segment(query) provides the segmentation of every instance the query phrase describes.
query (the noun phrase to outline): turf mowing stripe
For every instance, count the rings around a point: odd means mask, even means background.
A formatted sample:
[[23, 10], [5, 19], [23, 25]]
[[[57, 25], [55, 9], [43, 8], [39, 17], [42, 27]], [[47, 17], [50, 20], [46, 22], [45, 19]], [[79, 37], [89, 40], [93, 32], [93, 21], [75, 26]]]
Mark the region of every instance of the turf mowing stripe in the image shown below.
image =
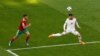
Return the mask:
[[[53, 45], [44, 46], [32, 47], [23, 48], [11, 49], [7, 49], [12, 51], [25, 50], [34, 49], [45, 48], [52, 47], [65, 46], [69, 46], [76, 45], [80, 45], [80, 43], [73, 43], [69, 44], [65, 44]], [[91, 44], [100, 43], [100, 41], [94, 41], [90, 42], [86, 42], [86, 44]]]
[[6, 51], [14, 56], [20, 56], [10, 50], [6, 50]]

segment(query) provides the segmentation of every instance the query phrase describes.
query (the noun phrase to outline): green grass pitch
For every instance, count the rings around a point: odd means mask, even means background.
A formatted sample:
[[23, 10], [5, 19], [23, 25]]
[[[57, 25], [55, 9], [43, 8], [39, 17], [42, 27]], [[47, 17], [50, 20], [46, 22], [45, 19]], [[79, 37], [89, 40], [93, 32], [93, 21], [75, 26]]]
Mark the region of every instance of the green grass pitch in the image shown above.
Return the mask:
[[[5, 50], [9, 49], [8, 44], [8, 43], [12, 36], [16, 33], [17, 29], [17, 27], [21, 18], [21, 15], [24, 14], [24, 13], [29, 15], [29, 22], [33, 23], [31, 24], [33, 25], [29, 28], [30, 34], [31, 32], [30, 47], [41, 46], [54, 45], [63, 44], [74, 43], [78, 42], [76, 37], [71, 34], [62, 37], [51, 39], [48, 38], [48, 35], [52, 33], [61, 32], [63, 31], [63, 24], [65, 21], [67, 17], [67, 12], [66, 7], [70, 5], [71, 7], [72, 5], [73, 9], [72, 11], [74, 15], [77, 19], [81, 28], [82, 29], [78, 29], [82, 35], [84, 41], [88, 42], [95, 41], [100, 41], [100, 5], [100, 0], [1, 0], [0, 3], [0, 56], [13, 56]], [[70, 46], [54, 47], [49, 48], [33, 49], [28, 50], [12, 51], [15, 53], [21, 56], [100, 56], [100, 44], [89, 44], [82, 46], [78, 45], [74, 46]], [[25, 43], [25, 36], [23, 35], [13, 44], [12, 48], [11, 46], [10, 48], [14, 49], [19, 48], [26, 48]]]

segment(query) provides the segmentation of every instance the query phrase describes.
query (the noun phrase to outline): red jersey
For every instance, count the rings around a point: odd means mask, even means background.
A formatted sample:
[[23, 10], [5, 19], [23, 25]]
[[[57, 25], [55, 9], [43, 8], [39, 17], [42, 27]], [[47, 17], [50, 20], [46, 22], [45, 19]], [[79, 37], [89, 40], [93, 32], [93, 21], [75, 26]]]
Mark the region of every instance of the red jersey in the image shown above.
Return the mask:
[[27, 23], [27, 18], [22, 18], [22, 21], [21, 19], [20, 24], [18, 30], [23, 31], [21, 30], [25, 30], [24, 29], [22, 25], [23, 22], [26, 27]]

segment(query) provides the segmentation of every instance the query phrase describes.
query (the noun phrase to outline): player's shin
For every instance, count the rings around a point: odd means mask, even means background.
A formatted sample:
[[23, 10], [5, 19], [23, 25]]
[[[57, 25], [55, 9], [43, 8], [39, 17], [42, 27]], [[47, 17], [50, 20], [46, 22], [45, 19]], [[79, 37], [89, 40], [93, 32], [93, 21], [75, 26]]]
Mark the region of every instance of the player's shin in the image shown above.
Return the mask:
[[86, 43], [82, 41], [82, 37], [80, 35], [78, 36], [79, 42], [82, 46], [83, 45]]
[[80, 42], [82, 41], [82, 37], [80, 36], [78, 36], [79, 43]]
[[26, 43], [27, 47], [29, 45], [28, 41], [29, 43], [30, 35], [27, 35], [26, 39]]
[[52, 36], [55, 36], [58, 37], [63, 35], [60, 33], [56, 33], [58, 34], [52, 34]]
[[56, 37], [62, 36], [62, 34], [60, 33], [55, 33], [57, 34], [52, 34], [48, 36], [49, 38]]
[[15, 35], [9, 42], [9, 46], [11, 46], [11, 44], [15, 41], [17, 37]]

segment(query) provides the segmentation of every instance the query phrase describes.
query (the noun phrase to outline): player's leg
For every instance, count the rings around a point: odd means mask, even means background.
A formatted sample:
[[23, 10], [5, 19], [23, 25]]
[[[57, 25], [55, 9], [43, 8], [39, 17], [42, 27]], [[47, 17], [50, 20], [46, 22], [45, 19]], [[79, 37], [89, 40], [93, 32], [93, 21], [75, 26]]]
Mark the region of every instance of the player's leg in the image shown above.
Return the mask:
[[55, 34], [51, 34], [48, 36], [49, 38], [54, 37], [62, 36], [62, 34], [61, 33], [57, 33]]
[[28, 47], [29, 43], [28, 44], [30, 37], [30, 32], [26, 29], [25, 28], [26, 40], [26, 44]]
[[82, 37], [78, 31], [72, 31], [73, 34], [77, 36], [80, 44], [84, 45], [85, 43], [82, 39]]
[[49, 38], [54, 37], [59, 37], [67, 34], [69, 32], [65, 31], [67, 32], [58, 33], [49, 35]]
[[15, 41], [17, 37], [15, 35], [9, 42], [9, 46], [11, 46], [11, 44]]
[[19, 36], [21, 34], [19, 30], [18, 30], [15, 36], [13, 36], [9, 43], [9, 46], [11, 46], [11, 45]]

